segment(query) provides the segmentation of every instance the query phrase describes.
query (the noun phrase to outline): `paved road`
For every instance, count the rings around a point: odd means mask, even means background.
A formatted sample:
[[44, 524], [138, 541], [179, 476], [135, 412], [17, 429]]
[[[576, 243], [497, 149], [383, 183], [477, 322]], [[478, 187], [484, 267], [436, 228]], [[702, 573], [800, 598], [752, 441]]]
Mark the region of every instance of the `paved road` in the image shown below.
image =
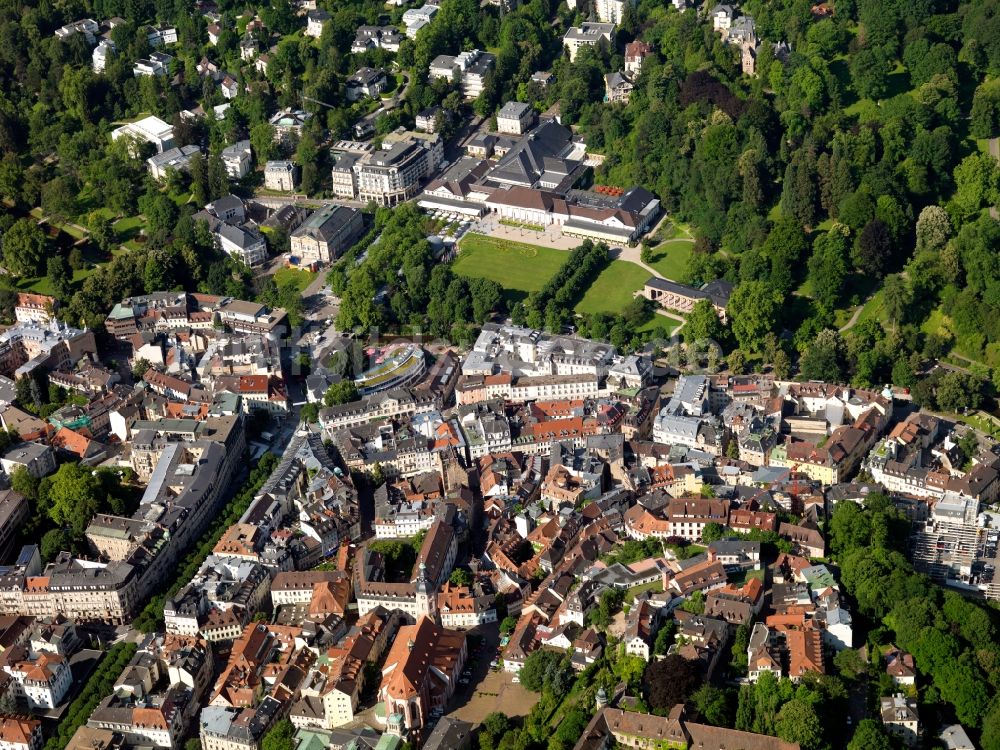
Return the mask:
[[855, 309], [851, 317], [847, 323], [839, 329], [840, 333], [846, 331], [855, 325], [868, 300], [867, 299]]

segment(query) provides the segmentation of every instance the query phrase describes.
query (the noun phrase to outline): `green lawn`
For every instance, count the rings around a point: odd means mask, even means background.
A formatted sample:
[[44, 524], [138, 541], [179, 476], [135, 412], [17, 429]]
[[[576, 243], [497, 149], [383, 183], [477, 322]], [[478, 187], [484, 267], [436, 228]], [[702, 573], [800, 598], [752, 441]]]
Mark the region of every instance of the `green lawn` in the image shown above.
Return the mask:
[[568, 252], [547, 247], [532, 245], [471, 233], [463, 238], [459, 245], [460, 251], [453, 265], [453, 270], [456, 274], [470, 278], [487, 278], [499, 282], [507, 292], [508, 298], [514, 301], [524, 298], [529, 292], [541, 290], [545, 283], [561, 267], [568, 257]]
[[679, 239], [668, 241], [654, 248], [652, 262], [649, 264], [665, 277], [672, 280], [679, 280], [683, 277], [693, 246], [692, 242]]
[[614, 260], [598, 276], [575, 309], [580, 313], [590, 314], [599, 312], [620, 313], [634, 298], [634, 293], [642, 288], [650, 277], [648, 271], [628, 261]]
[[314, 279], [317, 273], [302, 269], [286, 267], [278, 270], [274, 275], [274, 281], [279, 287], [283, 287], [285, 284], [292, 283], [298, 288], [300, 293], [305, 290]]
[[881, 290], [873, 295], [864, 306], [856, 322], [861, 323], [870, 320], [874, 320], [884, 323], [887, 318], [883, 300], [883, 296]]
[[624, 603], [629, 604], [638, 596], [646, 592], [663, 593], [663, 584], [662, 580], [658, 580], [649, 583], [635, 586], [626, 590], [624, 597]]
[[138, 235], [145, 222], [141, 215], [121, 219], [113, 224], [113, 228], [117, 235], [120, 242], [126, 242], [133, 239]]
[[668, 336], [682, 324], [681, 320], [654, 313], [649, 320], [636, 330], [640, 333], [652, 333], [660, 330]]
[[[32, 278], [26, 278], [18, 280], [17, 287], [22, 290], [29, 292], [51, 296], [56, 296], [48, 276], [43, 276]], [[93, 274], [96, 270], [97, 266], [92, 266], [87, 268], [79, 270], [73, 272], [73, 286], [78, 289], [86, 278]]]
[[939, 308], [935, 308], [930, 313], [927, 318], [920, 326], [921, 331], [926, 334], [939, 333], [945, 333], [950, 331], [950, 318], [943, 313]]

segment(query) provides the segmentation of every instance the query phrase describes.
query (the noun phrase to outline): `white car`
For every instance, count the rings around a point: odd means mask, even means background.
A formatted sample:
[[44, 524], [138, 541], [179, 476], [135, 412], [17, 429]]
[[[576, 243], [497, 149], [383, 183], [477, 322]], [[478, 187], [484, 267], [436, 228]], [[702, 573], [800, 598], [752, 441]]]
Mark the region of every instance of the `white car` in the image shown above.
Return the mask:
[[515, 684], [519, 684], [520, 680], [519, 676], [515, 675], [512, 679], [512, 683]]

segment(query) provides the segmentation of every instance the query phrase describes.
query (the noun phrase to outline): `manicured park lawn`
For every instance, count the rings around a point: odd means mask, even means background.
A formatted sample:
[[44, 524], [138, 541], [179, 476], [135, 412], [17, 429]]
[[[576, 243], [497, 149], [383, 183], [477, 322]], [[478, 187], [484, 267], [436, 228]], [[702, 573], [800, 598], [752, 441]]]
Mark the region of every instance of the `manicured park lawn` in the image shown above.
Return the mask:
[[615, 313], [621, 312], [634, 298], [634, 293], [642, 288], [649, 277], [649, 273], [640, 267], [627, 261], [615, 260], [610, 263], [599, 275], [576, 307], [576, 312], [588, 314], [600, 312]]
[[675, 239], [666, 242], [654, 248], [652, 262], [649, 264], [665, 277], [672, 280], [678, 280], [682, 278], [692, 251], [693, 243], [685, 240]]
[[542, 246], [531, 245], [477, 234], [467, 234], [460, 243], [460, 250], [452, 268], [456, 274], [471, 278], [487, 278], [499, 282], [508, 292], [508, 296], [518, 300], [530, 292], [541, 290], [545, 283], [562, 265], [568, 258], [568, 252]]
[[678, 319], [659, 314], [653, 314], [650, 319], [636, 330], [641, 333], [652, 333], [656, 331], [662, 331], [668, 336], [682, 324], [682, 321]]
[[[52, 296], [55, 296], [55, 292], [48, 277], [44, 275], [36, 278], [27, 278], [19, 280], [17, 283], [18, 288], [25, 291]], [[84, 280], [95, 272], [97, 266], [92, 266], [87, 268], [79, 270], [73, 272], [73, 286], [77, 289], [81, 286]]]
[[144, 218], [140, 215], [133, 216], [121, 219], [113, 224], [113, 228], [118, 236], [119, 241], [124, 243], [138, 235], [140, 230], [144, 224]]
[[286, 284], [293, 282], [300, 292], [304, 291], [314, 279], [316, 274], [308, 270], [285, 267], [275, 272], [274, 276], [274, 280], [277, 286], [282, 287]]

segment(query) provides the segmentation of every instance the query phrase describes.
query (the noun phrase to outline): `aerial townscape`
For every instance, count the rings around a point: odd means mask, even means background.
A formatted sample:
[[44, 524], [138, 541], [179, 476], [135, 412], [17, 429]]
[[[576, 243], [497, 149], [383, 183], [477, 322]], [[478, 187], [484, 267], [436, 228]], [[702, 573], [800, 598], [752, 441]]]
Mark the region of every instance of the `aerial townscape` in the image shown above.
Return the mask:
[[0, 0], [0, 750], [1000, 750], [1000, 3], [992, 0], [313, 0]]

